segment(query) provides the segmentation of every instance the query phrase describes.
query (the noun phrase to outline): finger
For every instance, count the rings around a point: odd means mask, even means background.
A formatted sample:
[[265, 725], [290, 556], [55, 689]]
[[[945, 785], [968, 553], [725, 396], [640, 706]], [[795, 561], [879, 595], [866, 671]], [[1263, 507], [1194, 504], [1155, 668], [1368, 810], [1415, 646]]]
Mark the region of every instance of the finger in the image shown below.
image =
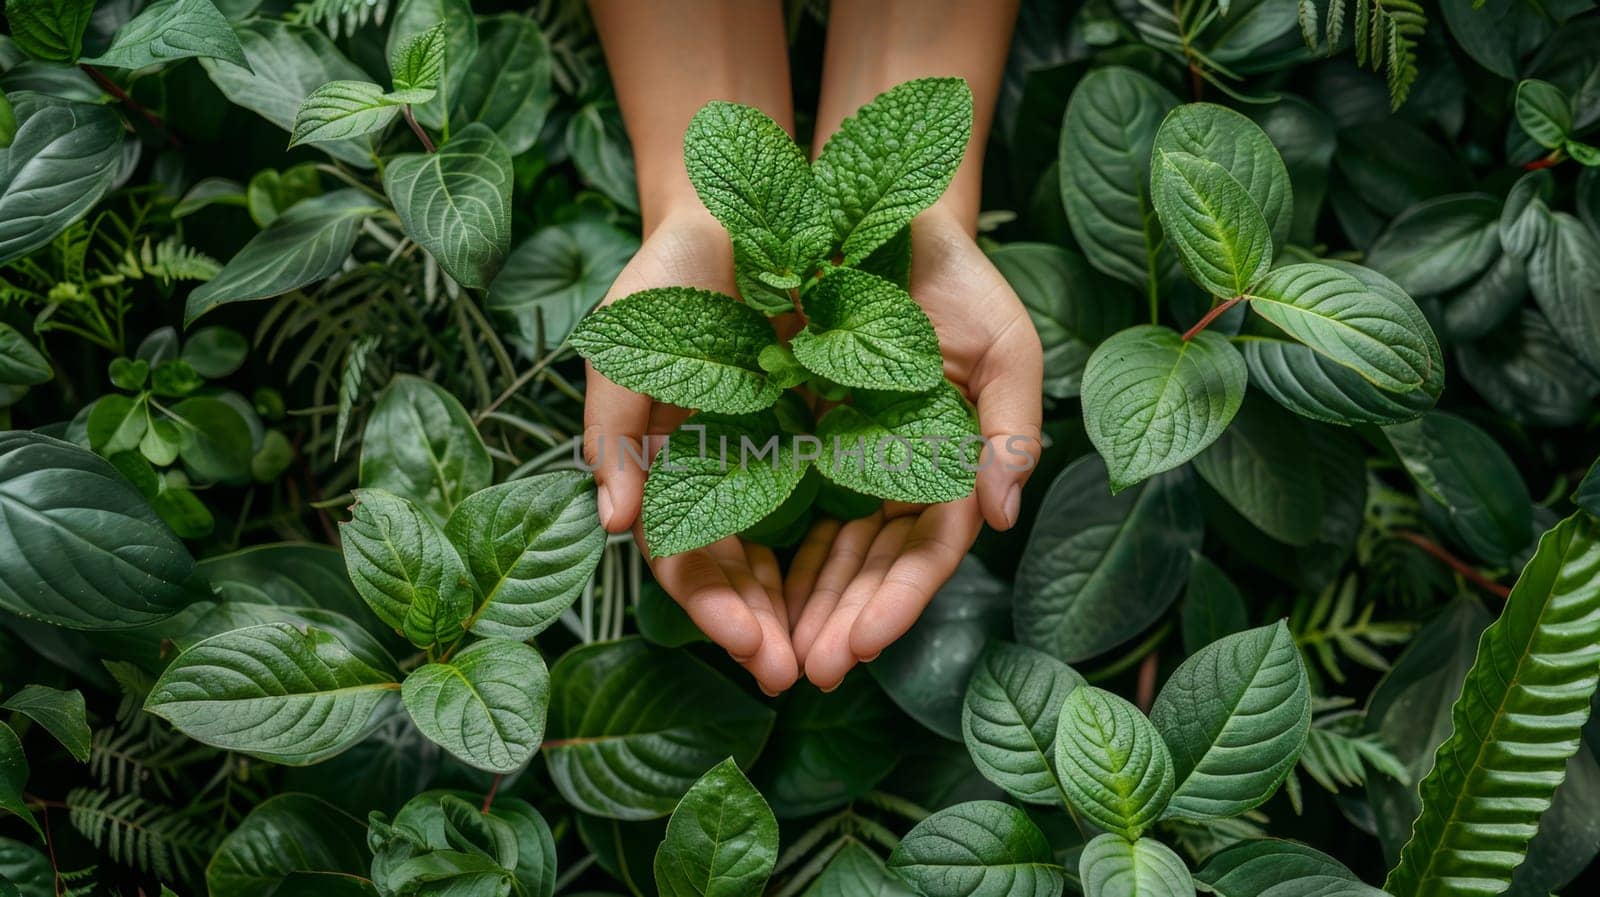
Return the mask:
[[845, 589], [832, 613], [810, 646], [805, 661], [805, 675], [821, 690], [830, 691], [837, 686], [859, 659], [850, 649], [851, 633], [858, 614], [868, 603], [899, 553], [913, 525], [911, 518], [901, 518], [887, 523], [874, 539], [860, 570]]
[[982, 359], [972, 380], [980, 426], [985, 443], [977, 477], [976, 491], [983, 518], [996, 530], [1007, 530], [1016, 524], [1020, 509], [1022, 487], [1039, 461], [1042, 412], [1042, 354], [1039, 338], [1025, 312], [1018, 308], [1015, 316], [1003, 324], [996, 339]]
[[823, 564], [826, 560], [831, 546], [841, 527], [840, 522], [830, 519], [823, 519], [813, 525], [791, 561], [790, 568], [783, 585], [791, 630], [797, 622], [812, 592]]
[[797, 656], [803, 667], [814, 640], [832, 614], [844, 590], [859, 572], [874, 539], [882, 528], [882, 515], [875, 513], [843, 525], [828, 550], [828, 555], [812, 587], [804, 597], [804, 605], [790, 636]]
[[754, 657], [764, 642], [764, 630], [743, 597], [729, 580], [722, 567], [708, 550], [697, 551], [651, 560], [651, 568], [662, 587], [680, 604], [703, 633], [741, 663]]
[[587, 380], [584, 414], [583, 450], [586, 462], [593, 470], [596, 481], [598, 510], [603, 527], [611, 533], [623, 532], [632, 526], [639, 514], [646, 471], [639, 458], [649, 459], [644, 452], [644, 439], [650, 419], [652, 400], [608, 380], [586, 364]]
[[730, 582], [740, 594], [762, 629], [762, 639], [760, 647], [753, 657], [740, 662], [754, 677], [762, 691], [769, 696], [775, 696], [792, 685], [799, 676], [798, 666], [788, 639], [786, 621], [781, 620], [773, 603], [772, 596], [759, 581], [746, 561], [741, 558], [735, 567], [724, 568]]
[[930, 506], [915, 523], [900, 553], [880, 582], [872, 598], [856, 617], [850, 635], [850, 652], [864, 660], [874, 658], [912, 626], [942, 585], [953, 575], [966, 552], [975, 540], [983, 522], [974, 498], [969, 497], [960, 501]]
[[[783, 591], [782, 575], [776, 556], [769, 547], [746, 542], [745, 546], [749, 567], [763, 590], [777, 622], [783, 644], [788, 646], [793, 657], [790, 633], [790, 620]], [[798, 677], [798, 668], [796, 664], [796, 677]]]

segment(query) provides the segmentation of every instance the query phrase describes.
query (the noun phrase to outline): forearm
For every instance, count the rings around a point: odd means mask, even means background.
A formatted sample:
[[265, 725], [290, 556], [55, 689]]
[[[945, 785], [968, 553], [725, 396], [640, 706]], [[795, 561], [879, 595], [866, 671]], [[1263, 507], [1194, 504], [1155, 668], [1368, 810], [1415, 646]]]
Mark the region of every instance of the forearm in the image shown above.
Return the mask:
[[926, 0], [833, 0], [830, 10], [821, 99], [817, 117], [816, 152], [845, 118], [881, 92], [903, 81], [927, 76], [958, 76], [967, 80], [974, 95], [974, 129], [964, 160], [938, 207], [948, 212], [974, 233], [981, 200], [983, 152], [997, 99], [1019, 0], [949, 0], [932, 4]]
[[793, 115], [781, 0], [591, 0], [590, 5], [606, 57], [635, 157], [644, 230], [647, 235], [664, 217], [679, 209], [700, 207], [684, 167], [682, 144], [685, 129], [695, 112], [709, 100], [729, 100], [757, 107], [793, 133]]

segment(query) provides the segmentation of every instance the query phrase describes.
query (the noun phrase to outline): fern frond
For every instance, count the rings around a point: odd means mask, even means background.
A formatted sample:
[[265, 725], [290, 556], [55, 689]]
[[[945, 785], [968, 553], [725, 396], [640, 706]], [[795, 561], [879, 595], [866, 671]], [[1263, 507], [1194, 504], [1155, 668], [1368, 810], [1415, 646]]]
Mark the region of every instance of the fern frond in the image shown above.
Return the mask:
[[1299, 759], [1300, 767], [1316, 782], [1331, 793], [1364, 784], [1370, 771], [1374, 771], [1409, 785], [1406, 768], [1378, 737], [1377, 733], [1355, 734], [1352, 723], [1359, 723], [1361, 716], [1356, 713], [1315, 721]]
[[133, 794], [117, 795], [102, 789], [77, 788], [69, 792], [66, 799], [69, 820], [76, 831], [115, 862], [167, 879], [178, 878], [200, 859], [208, 855], [214, 844], [211, 834], [173, 808], [152, 804]]
[[369, 354], [379, 344], [380, 338], [372, 334], [359, 339], [351, 345], [345, 360], [338, 393], [338, 407], [333, 449], [334, 459], [338, 459], [353, 406], [359, 399]]
[[291, 8], [284, 16], [287, 21], [319, 28], [333, 38], [338, 38], [343, 34], [351, 34], [369, 22], [382, 26], [389, 10], [390, 0], [306, 0]]
[[222, 268], [220, 263], [204, 253], [182, 244], [174, 237], [169, 237], [154, 246], [147, 239], [142, 246], [139, 257], [139, 267], [143, 274], [157, 278], [166, 284], [181, 280], [192, 281], [208, 281]]
[[60, 897], [92, 897], [100, 892], [99, 883], [94, 879], [99, 867], [94, 865], [75, 870], [58, 870], [54, 875], [60, 887]]
[[1405, 642], [1415, 628], [1415, 624], [1398, 621], [1374, 621], [1376, 602], [1367, 603], [1358, 614], [1355, 609], [1359, 583], [1354, 575], [1339, 583], [1331, 584], [1314, 599], [1298, 601], [1289, 621], [1297, 643], [1308, 656], [1316, 661], [1333, 681], [1342, 683], [1346, 680], [1339, 658], [1346, 658], [1361, 666], [1380, 672], [1389, 669], [1389, 662], [1376, 648]]
[[[1419, 72], [1416, 59], [1417, 42], [1425, 31], [1427, 19], [1418, 0], [1356, 0], [1352, 36], [1356, 65], [1386, 72], [1392, 110], [1397, 109], [1404, 103]], [[1329, 56], [1337, 49], [1343, 36], [1346, 0], [1330, 0], [1319, 34], [1318, 27], [1318, 10], [1315, 0], [1299, 0], [1298, 19], [1303, 39], [1311, 50], [1324, 49]]]

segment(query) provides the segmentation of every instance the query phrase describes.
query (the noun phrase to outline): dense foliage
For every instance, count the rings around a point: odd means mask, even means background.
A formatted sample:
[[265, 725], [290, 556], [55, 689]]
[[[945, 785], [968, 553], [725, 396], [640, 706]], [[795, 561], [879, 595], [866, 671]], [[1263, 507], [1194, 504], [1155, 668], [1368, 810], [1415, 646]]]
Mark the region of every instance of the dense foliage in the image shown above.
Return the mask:
[[[689, 550], [731, 532], [783, 547], [816, 515], [850, 517], [880, 500], [950, 500], [971, 491], [971, 473], [916, 453], [973, 432], [972, 409], [941, 373], [937, 335], [907, 289], [908, 225], [947, 185], [971, 130], [972, 96], [958, 79], [913, 80], [863, 107], [808, 165], [803, 147], [754, 109], [713, 102], [688, 127], [691, 179], [733, 243], [739, 299], [667, 286], [592, 310], [640, 243], [632, 158], [594, 36], [581, 6], [433, 0], [8, 0], [0, 56], [0, 482], [0, 894], [424, 895], [924, 895], [1540, 895], [1570, 887], [1600, 852], [1600, 731], [1589, 718], [1600, 670], [1600, 407], [1600, 14], [1588, 0], [1178, 0], [1024, 4], [986, 157], [983, 244], [1030, 311], [1046, 351], [1046, 447], [1015, 532], [985, 534], [911, 632], [828, 694], [805, 685], [768, 699], [653, 582], [631, 537], [605, 535], [580, 454], [583, 360], [657, 399], [695, 409], [711, 436], [854, 435], [893, 442], [912, 477], [840, 468], [828, 439], [801, 465], [651, 472], [644, 528], [657, 555]], [[795, 83], [814, 95], [825, 3], [789, 3]], [[768, 323], [799, 304], [804, 330]], [[819, 419], [796, 387], [831, 404]]]

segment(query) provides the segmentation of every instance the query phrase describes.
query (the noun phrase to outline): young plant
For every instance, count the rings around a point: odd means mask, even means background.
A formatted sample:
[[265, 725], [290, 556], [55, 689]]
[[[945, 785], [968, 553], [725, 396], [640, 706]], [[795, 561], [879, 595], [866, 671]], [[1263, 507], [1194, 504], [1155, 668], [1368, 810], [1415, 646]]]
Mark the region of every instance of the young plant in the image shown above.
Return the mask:
[[[683, 553], [737, 533], [766, 541], [793, 541], [808, 525], [814, 506], [860, 516], [882, 500], [929, 503], [959, 500], [974, 489], [978, 439], [975, 414], [959, 390], [944, 379], [939, 342], [929, 319], [907, 291], [911, 219], [938, 199], [960, 164], [972, 127], [972, 97], [960, 79], [921, 79], [902, 84], [880, 95], [843, 123], [812, 165], [783, 129], [758, 109], [720, 101], [706, 105], [690, 122], [685, 139], [685, 165], [704, 205], [730, 232], [741, 299], [688, 287], [663, 287], [635, 293], [589, 314], [572, 334], [572, 344], [604, 376], [632, 390], [698, 412], [670, 437], [649, 474], [642, 503], [645, 540], [655, 557]], [[799, 311], [806, 326], [785, 341], [768, 318]], [[601, 463], [620, 463], [622, 446], [604, 446]], [[809, 396], [834, 404], [815, 423]]]

